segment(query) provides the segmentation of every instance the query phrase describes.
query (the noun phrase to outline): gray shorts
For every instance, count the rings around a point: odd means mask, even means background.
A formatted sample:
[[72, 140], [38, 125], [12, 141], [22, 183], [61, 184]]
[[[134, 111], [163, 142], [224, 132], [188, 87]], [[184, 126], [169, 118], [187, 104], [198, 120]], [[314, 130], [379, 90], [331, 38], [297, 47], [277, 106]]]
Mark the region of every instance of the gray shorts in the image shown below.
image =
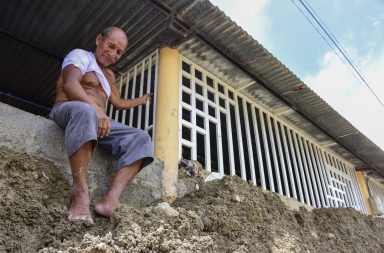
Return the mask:
[[65, 130], [65, 142], [69, 158], [84, 144], [89, 141], [93, 141], [95, 145], [98, 144], [110, 152], [117, 162], [117, 169], [127, 166], [140, 159], [143, 159], [142, 168], [149, 164], [154, 160], [153, 155], [153, 146], [150, 137], [146, 131], [125, 125], [110, 119], [111, 128], [110, 135], [103, 138], [97, 138], [98, 122], [93, 106], [83, 102], [73, 101], [69, 101], [54, 106], [51, 111], [49, 117], [58, 124], [61, 128]]

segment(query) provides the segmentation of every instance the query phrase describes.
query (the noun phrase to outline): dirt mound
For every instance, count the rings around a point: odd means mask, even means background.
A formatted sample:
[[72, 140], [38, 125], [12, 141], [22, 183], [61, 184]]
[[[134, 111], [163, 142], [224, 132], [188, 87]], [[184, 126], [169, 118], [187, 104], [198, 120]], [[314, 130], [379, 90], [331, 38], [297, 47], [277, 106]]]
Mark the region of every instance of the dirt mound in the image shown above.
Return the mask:
[[0, 193], [2, 197], [0, 201], [0, 252], [72, 252], [106, 253], [113, 252], [384, 252], [384, 221], [363, 215], [351, 208], [341, 209], [316, 209], [312, 212], [308, 212], [304, 209], [297, 211], [289, 211], [276, 194], [266, 192], [243, 181], [237, 177], [228, 177], [201, 185], [199, 190], [188, 194], [171, 206], [164, 203], [157, 203], [147, 207], [137, 208], [122, 204], [110, 220], [96, 217], [93, 225], [82, 222], [69, 222], [66, 218], [70, 186], [58, 167], [45, 159], [14, 152], [5, 148], [0, 148]]

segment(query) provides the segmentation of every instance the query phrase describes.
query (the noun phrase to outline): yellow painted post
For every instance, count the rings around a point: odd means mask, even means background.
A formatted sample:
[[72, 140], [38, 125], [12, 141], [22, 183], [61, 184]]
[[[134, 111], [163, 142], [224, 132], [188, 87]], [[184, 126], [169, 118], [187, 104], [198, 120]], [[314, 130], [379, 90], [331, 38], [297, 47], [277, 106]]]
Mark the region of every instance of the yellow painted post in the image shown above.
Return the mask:
[[177, 194], [177, 188], [176, 186], [178, 174], [178, 159], [179, 137], [179, 91], [180, 65], [181, 64], [179, 51], [168, 47], [160, 49], [158, 72], [157, 97], [155, 131], [155, 157], [163, 161], [164, 165], [161, 181], [162, 185], [162, 199], [170, 203], [176, 200]]
[[371, 206], [369, 202], [369, 197], [370, 197], [367, 184], [364, 173], [363, 171], [356, 171], [356, 173], [359, 185], [363, 196], [364, 202], [365, 204], [369, 215], [371, 215], [373, 214]]

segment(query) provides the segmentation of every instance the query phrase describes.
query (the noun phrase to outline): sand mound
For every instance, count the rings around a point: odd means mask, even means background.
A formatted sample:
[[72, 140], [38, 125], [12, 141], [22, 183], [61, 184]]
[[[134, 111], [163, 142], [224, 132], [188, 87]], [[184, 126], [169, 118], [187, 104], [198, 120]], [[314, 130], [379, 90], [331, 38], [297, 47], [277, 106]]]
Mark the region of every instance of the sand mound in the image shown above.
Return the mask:
[[384, 252], [384, 221], [363, 215], [351, 208], [319, 209], [309, 212], [304, 209], [297, 211], [288, 210], [277, 195], [269, 192], [263, 192], [260, 188], [252, 186], [237, 177], [228, 177], [201, 185], [199, 190], [188, 194], [170, 206], [164, 203], [154, 203], [150, 206], [137, 208], [122, 204], [110, 220], [96, 217], [93, 225], [82, 222], [70, 222], [66, 220], [66, 212], [69, 198], [70, 186], [61, 172], [53, 163], [44, 159], [14, 152], [5, 148], [0, 148], [0, 191], [2, 198], [0, 198], [0, 252], [87, 252], [91, 253], [128, 252]]

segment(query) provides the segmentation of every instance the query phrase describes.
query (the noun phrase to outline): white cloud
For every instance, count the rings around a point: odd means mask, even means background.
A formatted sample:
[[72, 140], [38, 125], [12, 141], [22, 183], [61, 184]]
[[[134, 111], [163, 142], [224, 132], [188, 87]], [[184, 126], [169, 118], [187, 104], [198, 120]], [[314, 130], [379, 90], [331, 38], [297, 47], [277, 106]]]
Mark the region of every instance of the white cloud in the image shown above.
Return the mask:
[[[384, 137], [383, 133], [384, 125], [384, 109], [366, 86], [358, 82], [351, 72], [333, 52], [327, 52], [323, 57], [321, 61], [321, 67], [317, 74], [304, 77], [304, 82], [311, 86], [318, 95], [320, 96], [364, 134], [384, 150]], [[376, 54], [374, 58], [372, 55], [367, 55], [357, 58], [353, 57], [356, 61], [360, 71], [364, 76], [366, 81], [379, 97], [384, 102], [384, 51], [380, 54]], [[349, 52], [357, 52], [350, 49]]]
[[239, 0], [235, 1], [231, 0], [209, 0], [213, 4], [217, 6], [228, 16], [246, 31], [253, 36], [255, 40], [261, 41], [265, 44], [269, 39], [268, 32], [271, 26], [271, 18], [265, 15], [265, 7], [269, 4], [270, 0]]

